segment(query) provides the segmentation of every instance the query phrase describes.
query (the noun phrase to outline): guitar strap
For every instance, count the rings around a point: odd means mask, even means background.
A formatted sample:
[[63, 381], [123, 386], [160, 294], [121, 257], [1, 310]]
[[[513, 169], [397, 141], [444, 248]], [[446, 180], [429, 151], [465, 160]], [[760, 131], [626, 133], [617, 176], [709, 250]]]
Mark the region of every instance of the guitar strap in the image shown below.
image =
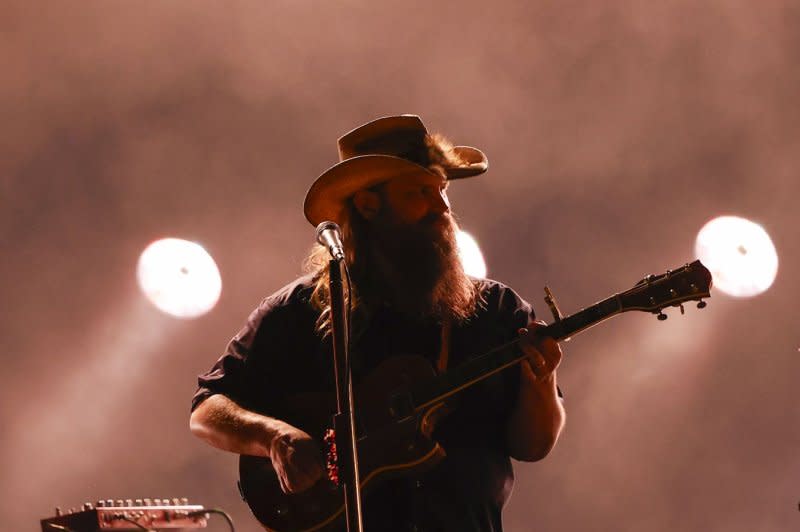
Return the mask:
[[441, 333], [440, 351], [436, 366], [437, 372], [441, 374], [445, 372], [447, 368], [450, 349], [452, 325], [452, 319], [447, 318], [442, 322]]

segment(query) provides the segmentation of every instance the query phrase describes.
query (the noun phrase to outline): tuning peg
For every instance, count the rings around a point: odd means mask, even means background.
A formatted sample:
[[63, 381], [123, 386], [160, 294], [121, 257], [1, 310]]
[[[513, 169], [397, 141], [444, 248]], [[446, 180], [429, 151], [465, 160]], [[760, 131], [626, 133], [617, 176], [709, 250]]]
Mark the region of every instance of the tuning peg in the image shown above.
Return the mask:
[[697, 308], [700, 309], [706, 308], [707, 304], [705, 301], [701, 300], [697, 303]]
[[657, 319], [660, 321], [663, 321], [668, 319], [668, 315], [664, 314], [663, 312], [659, 312], [657, 315]]
[[685, 313], [684, 307], [683, 304], [679, 304], [679, 308], [680, 308], [681, 315], [684, 315]]

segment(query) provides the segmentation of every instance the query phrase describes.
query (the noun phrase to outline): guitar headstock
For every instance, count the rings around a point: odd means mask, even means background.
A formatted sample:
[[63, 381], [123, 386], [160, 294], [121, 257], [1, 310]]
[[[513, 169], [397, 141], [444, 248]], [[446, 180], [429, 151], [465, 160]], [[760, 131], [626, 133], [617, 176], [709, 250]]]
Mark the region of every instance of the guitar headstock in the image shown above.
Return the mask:
[[634, 310], [646, 311], [656, 314], [659, 320], [666, 320], [668, 316], [661, 311], [665, 308], [671, 306], [680, 307], [683, 314], [683, 303], [690, 301], [698, 301], [697, 308], [705, 308], [706, 302], [702, 299], [710, 297], [710, 289], [712, 285], [712, 277], [709, 270], [697, 260], [675, 270], [667, 270], [664, 274], [647, 276], [632, 288], [618, 295], [623, 311]]

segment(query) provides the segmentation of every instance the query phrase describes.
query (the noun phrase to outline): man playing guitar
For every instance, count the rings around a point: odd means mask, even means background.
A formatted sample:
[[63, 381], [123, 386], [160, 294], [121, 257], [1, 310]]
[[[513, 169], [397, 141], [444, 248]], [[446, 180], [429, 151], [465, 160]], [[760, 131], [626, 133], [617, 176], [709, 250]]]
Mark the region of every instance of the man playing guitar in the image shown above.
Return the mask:
[[[485, 155], [474, 147], [454, 146], [441, 136], [429, 134], [418, 116], [402, 115], [382, 118], [359, 127], [339, 139], [340, 162], [323, 173], [311, 186], [304, 205], [305, 217], [314, 225], [329, 219], [341, 226], [351, 280], [351, 348], [356, 389], [388, 361], [411, 355], [423, 356], [439, 375], [494, 347], [514, 339], [527, 329], [518, 345], [526, 359], [449, 398], [448, 415], [435, 425], [431, 435], [445, 455], [431, 467], [386, 476], [365, 491], [363, 503], [365, 531], [500, 531], [501, 511], [514, 482], [510, 458], [532, 462], [546, 457], [557, 440], [566, 418], [555, 379], [562, 354], [555, 339], [537, 337], [533, 309], [512, 290], [497, 281], [467, 277], [457, 254], [456, 228], [446, 190], [451, 180], [479, 175], [489, 167]], [[282, 492], [298, 496], [327, 481], [320, 428], [293, 421], [293, 408], [305, 403], [301, 397], [326, 397], [334, 392], [326, 250], [319, 245], [308, 259], [310, 272], [263, 300], [211, 370], [199, 378], [199, 387], [193, 399], [190, 426], [193, 433], [219, 449], [269, 460]], [[330, 417], [329, 401], [311, 401], [321, 418]], [[355, 395], [355, 411], [374, 400], [368, 391]], [[345, 526], [341, 520], [319, 527], [333, 530]]]

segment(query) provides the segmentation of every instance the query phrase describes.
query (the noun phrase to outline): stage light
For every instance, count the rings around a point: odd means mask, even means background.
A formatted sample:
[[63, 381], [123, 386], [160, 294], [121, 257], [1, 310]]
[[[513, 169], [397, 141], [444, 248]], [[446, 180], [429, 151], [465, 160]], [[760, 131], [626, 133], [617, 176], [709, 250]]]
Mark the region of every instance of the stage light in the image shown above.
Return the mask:
[[734, 216], [722, 216], [709, 221], [699, 232], [696, 239], [695, 248], [696, 255], [712, 273], [715, 288], [729, 295], [737, 297], [751, 297], [765, 292], [772, 284], [776, 276], [778, 267], [778, 257], [773, 243], [766, 231], [759, 225], [749, 220]]
[[221, 278], [216, 263], [203, 247], [193, 242], [174, 238], [166, 238], [151, 243], [142, 253], [138, 261], [137, 277], [140, 288], [150, 302], [160, 310], [172, 316], [180, 318], [194, 318], [205, 314], [215, 306], [221, 293]]
[[466, 273], [474, 277], [482, 278], [486, 276], [487, 270], [484, 258], [476, 241], [469, 233], [459, 230], [457, 237], [457, 242], [459, 250], [459, 256]]

